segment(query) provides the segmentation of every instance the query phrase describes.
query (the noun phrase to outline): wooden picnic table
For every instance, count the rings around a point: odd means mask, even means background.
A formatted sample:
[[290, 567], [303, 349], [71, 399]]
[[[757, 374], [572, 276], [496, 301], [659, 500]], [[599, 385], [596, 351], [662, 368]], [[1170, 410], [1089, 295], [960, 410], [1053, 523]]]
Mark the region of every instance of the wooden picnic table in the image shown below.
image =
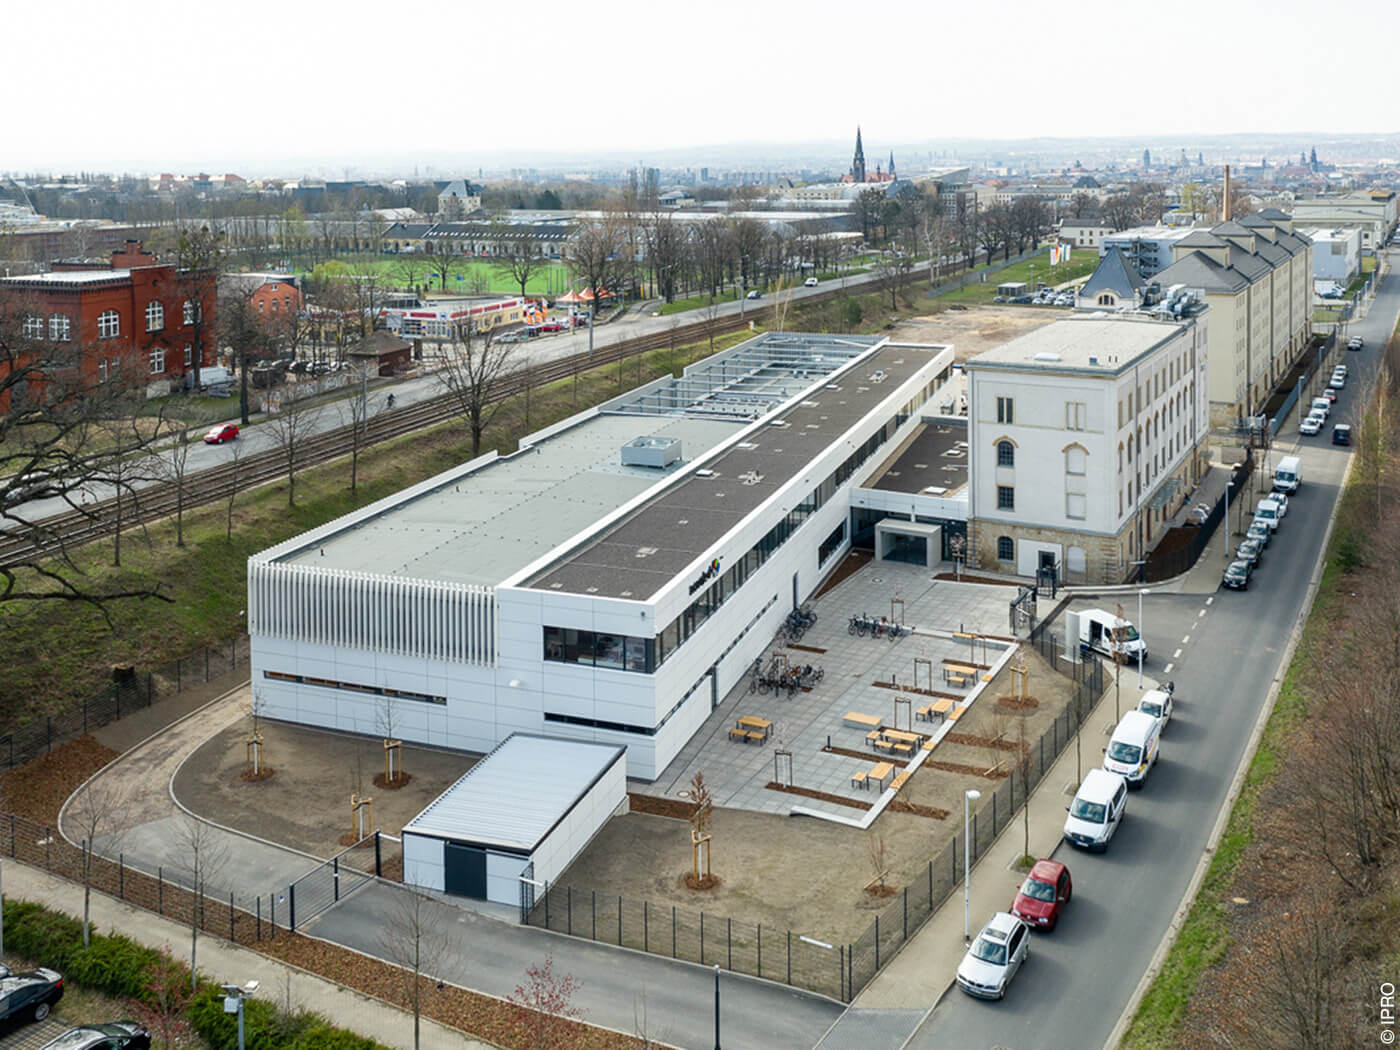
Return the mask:
[[885, 737], [902, 742], [918, 744], [922, 739], [923, 734], [909, 732], [893, 729], [885, 729], [883, 732]]
[[883, 791], [888, 780], [892, 778], [894, 771], [894, 767], [891, 763], [885, 762], [881, 762], [872, 767], [867, 774], [867, 780], [874, 780], [879, 782]]
[[945, 681], [954, 675], [966, 677], [976, 678], [979, 672], [979, 666], [946, 661], [945, 660], [943, 669], [945, 677]]
[[943, 658], [941, 662], [945, 665], [962, 669], [965, 668], [971, 668], [975, 670], [990, 670], [990, 665], [983, 664], [967, 661], [957, 658]]
[[743, 716], [737, 719], [736, 728], [745, 733], [748, 739], [766, 740], [771, 732], [772, 722], [758, 716]]
[[851, 711], [845, 714], [843, 721], [849, 725], [871, 729], [878, 729], [882, 723], [882, 719], [878, 716]]

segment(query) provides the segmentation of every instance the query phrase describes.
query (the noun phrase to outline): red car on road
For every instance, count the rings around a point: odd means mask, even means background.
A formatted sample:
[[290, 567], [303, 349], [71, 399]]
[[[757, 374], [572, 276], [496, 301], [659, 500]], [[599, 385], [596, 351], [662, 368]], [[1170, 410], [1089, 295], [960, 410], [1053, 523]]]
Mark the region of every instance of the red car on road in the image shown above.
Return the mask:
[[1033, 928], [1048, 931], [1054, 928], [1061, 913], [1072, 897], [1072, 879], [1066, 866], [1054, 860], [1043, 859], [1036, 862], [1018, 892], [1010, 909], [1011, 913]]
[[204, 435], [203, 442], [210, 444], [221, 444], [227, 441], [234, 440], [239, 436], [239, 426], [230, 423], [216, 426], [212, 428]]

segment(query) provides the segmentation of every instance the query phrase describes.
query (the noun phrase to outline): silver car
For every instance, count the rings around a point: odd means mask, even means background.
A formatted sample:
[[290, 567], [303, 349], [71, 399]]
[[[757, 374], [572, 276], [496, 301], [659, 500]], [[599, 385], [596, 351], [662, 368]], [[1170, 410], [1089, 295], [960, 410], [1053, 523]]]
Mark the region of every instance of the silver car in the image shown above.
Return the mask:
[[987, 999], [1002, 999], [1010, 982], [1028, 957], [1029, 929], [1021, 920], [1010, 913], [1000, 912], [994, 915], [973, 941], [957, 971], [956, 980], [964, 992], [975, 997]]

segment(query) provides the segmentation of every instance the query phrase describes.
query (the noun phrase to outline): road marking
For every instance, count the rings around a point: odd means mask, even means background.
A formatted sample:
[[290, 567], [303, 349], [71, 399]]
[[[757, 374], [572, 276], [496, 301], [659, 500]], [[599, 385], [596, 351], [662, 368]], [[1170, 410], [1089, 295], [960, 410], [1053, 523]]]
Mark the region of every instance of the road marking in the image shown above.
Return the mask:
[[1173, 659], [1180, 658], [1183, 650], [1179, 648], [1173, 653]]
[[1174, 665], [1173, 663], [1169, 663], [1164, 667], [1163, 672], [1165, 674], [1169, 674], [1172, 670]]
[[1214, 599], [1213, 595], [1212, 597], [1208, 598], [1206, 604], [1208, 606], [1212, 604]]
[[1181, 644], [1183, 645], [1189, 644], [1190, 638], [1189, 634], [1182, 638]]
[[1207, 610], [1203, 608], [1197, 612], [1197, 618], [1202, 617], [1206, 614]]

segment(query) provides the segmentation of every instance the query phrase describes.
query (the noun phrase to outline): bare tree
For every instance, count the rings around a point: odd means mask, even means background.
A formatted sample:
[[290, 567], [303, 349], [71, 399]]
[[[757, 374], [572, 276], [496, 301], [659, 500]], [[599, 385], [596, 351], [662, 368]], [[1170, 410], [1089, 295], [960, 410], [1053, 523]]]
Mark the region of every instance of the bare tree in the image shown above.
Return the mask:
[[288, 483], [288, 508], [295, 507], [295, 485], [297, 472], [304, 463], [306, 441], [314, 434], [319, 420], [321, 409], [309, 403], [309, 399], [286, 396], [290, 391], [285, 391], [280, 403], [266, 425], [286, 472]]
[[236, 441], [230, 448], [228, 462], [230, 473], [226, 505], [226, 541], [231, 543], [232, 535], [232, 525], [236, 500], [238, 495], [242, 478], [243, 446]]
[[405, 888], [397, 890], [386, 923], [381, 927], [380, 947], [386, 959], [400, 969], [402, 999], [413, 1014], [413, 1050], [419, 1049], [423, 996], [430, 989], [431, 974], [439, 969], [446, 954], [447, 943], [431, 910], [432, 901], [411, 889]]
[[1082, 190], [1077, 190], [1071, 197], [1068, 203], [1067, 210], [1070, 216], [1081, 219], [1098, 213], [1098, 200], [1094, 195]]
[[183, 421], [179, 421], [170, 426], [172, 442], [156, 461], [160, 474], [173, 487], [176, 498], [176, 547], [184, 547], [183, 526], [183, 514], [189, 452], [191, 443]]
[[887, 841], [883, 832], [872, 828], [866, 837], [867, 855], [873, 877], [872, 884], [879, 887], [874, 891], [876, 896], [884, 896], [889, 873]]
[[439, 246], [441, 250], [430, 257], [429, 261], [431, 266], [435, 268], [440, 282], [440, 290], [446, 293], [448, 279], [453, 271], [465, 266], [468, 260], [454, 251], [452, 245], [444, 240]]
[[526, 296], [528, 283], [531, 278], [546, 269], [549, 264], [540, 251], [538, 239], [532, 227], [525, 225], [513, 225], [492, 221], [492, 242], [493, 266], [495, 270], [519, 285], [521, 298]]
[[399, 722], [399, 713], [396, 700], [392, 697], [384, 696], [378, 699], [375, 712], [376, 727], [384, 740], [386, 756], [385, 787], [393, 787], [403, 779], [404, 771], [401, 764], [401, 757], [396, 768], [391, 768], [388, 764], [391, 744], [397, 744], [397, 729]]
[[250, 421], [250, 370], [253, 365], [271, 355], [275, 344], [273, 336], [252, 304], [255, 287], [230, 287], [219, 298], [219, 329], [221, 342], [233, 351], [235, 365], [240, 375], [240, 421], [245, 427]]
[[75, 830], [79, 839], [81, 873], [83, 885], [83, 942], [85, 947], [90, 946], [90, 897], [97, 839], [102, 836], [107, 852], [111, 852], [112, 846], [122, 830], [127, 800], [124, 793], [106, 782], [91, 782], [78, 793], [64, 811], [63, 817]]
[[199, 932], [204, 920], [205, 897], [211, 882], [228, 860], [227, 844], [222, 837], [223, 833], [199, 818], [187, 814], [181, 818], [175, 829], [176, 842], [182, 857], [182, 868], [188, 879], [188, 887], [191, 893], [190, 917], [191, 927], [191, 949], [189, 961], [191, 988], [197, 987], [197, 948]]
[[908, 287], [912, 283], [913, 257], [912, 244], [905, 244], [897, 240], [892, 247], [879, 255], [875, 264], [875, 271], [878, 276], [881, 288], [890, 294], [890, 308], [896, 312], [899, 308], [899, 299], [906, 294]]
[[369, 405], [367, 386], [371, 367], [367, 364], [359, 368], [359, 392], [348, 399], [347, 404], [351, 417], [351, 482], [350, 489], [353, 494], [357, 492], [358, 472], [358, 459], [365, 438], [368, 425]]
[[568, 1030], [570, 1020], [582, 1019], [584, 1011], [572, 1003], [582, 983], [571, 974], [558, 974], [554, 972], [552, 955], [547, 955], [543, 963], [532, 964], [527, 970], [525, 978], [508, 998], [520, 1011], [521, 1019], [529, 1025], [532, 1050], [548, 1050], [565, 1045], [565, 1034]]
[[627, 236], [622, 223], [616, 216], [610, 215], [601, 219], [584, 221], [579, 226], [566, 251], [566, 261], [573, 273], [595, 297], [592, 308], [596, 312], [601, 296], [604, 292], [618, 293], [617, 281], [624, 269], [622, 257], [626, 254]]
[[[965, 269], [970, 270], [975, 267], [977, 256], [983, 238], [982, 217], [977, 208], [975, 200], [960, 199], [959, 206], [954, 226], [957, 248], [962, 256]], [[988, 262], [990, 262], [991, 247], [988, 243]]]
[[477, 333], [471, 323], [461, 326], [460, 341], [452, 347], [437, 377], [469, 429], [472, 444], [471, 453], [473, 458], [480, 454], [483, 433], [493, 420], [502, 403], [498, 395], [501, 382], [514, 363], [513, 351], [516, 344], [494, 341], [494, 329]]
[[1049, 223], [1049, 216], [1044, 202], [1033, 196], [1022, 196], [1012, 205], [1010, 217], [1011, 223], [1014, 228], [1018, 254], [1026, 250], [1027, 246], [1034, 248]]
[[981, 217], [989, 264], [996, 249], [1002, 249], [1004, 259], [1009, 260], [1016, 240], [1016, 224], [1010, 206], [1000, 203], [996, 203], [988, 207]]
[[147, 483], [160, 480], [164, 468], [161, 459], [151, 453], [150, 447], [161, 430], [162, 419], [145, 416], [140, 395], [134, 393], [126, 398], [111, 403], [96, 424], [104, 450], [96, 459], [95, 483], [111, 490], [110, 504], [113, 544], [113, 567], [121, 567], [124, 515], [129, 505], [138, 501], [140, 488]]
[[179, 231], [174, 244], [177, 286], [184, 300], [182, 306], [184, 323], [190, 327], [192, 336], [192, 365], [195, 375], [194, 389], [203, 390], [200, 370], [205, 364], [207, 344], [214, 326], [209, 313], [216, 305], [219, 279], [227, 258], [225, 235], [222, 231], [214, 232], [207, 225], [197, 228], [184, 228]]
[[677, 291], [677, 284], [690, 259], [689, 240], [685, 229], [671, 215], [658, 211], [648, 218], [643, 227], [648, 261], [652, 269], [656, 292], [668, 303], [674, 302]]
[[1102, 213], [1106, 222], [1115, 232], [1124, 230], [1133, 225], [1136, 211], [1134, 203], [1126, 194], [1118, 193], [1109, 197], [1103, 202]]

